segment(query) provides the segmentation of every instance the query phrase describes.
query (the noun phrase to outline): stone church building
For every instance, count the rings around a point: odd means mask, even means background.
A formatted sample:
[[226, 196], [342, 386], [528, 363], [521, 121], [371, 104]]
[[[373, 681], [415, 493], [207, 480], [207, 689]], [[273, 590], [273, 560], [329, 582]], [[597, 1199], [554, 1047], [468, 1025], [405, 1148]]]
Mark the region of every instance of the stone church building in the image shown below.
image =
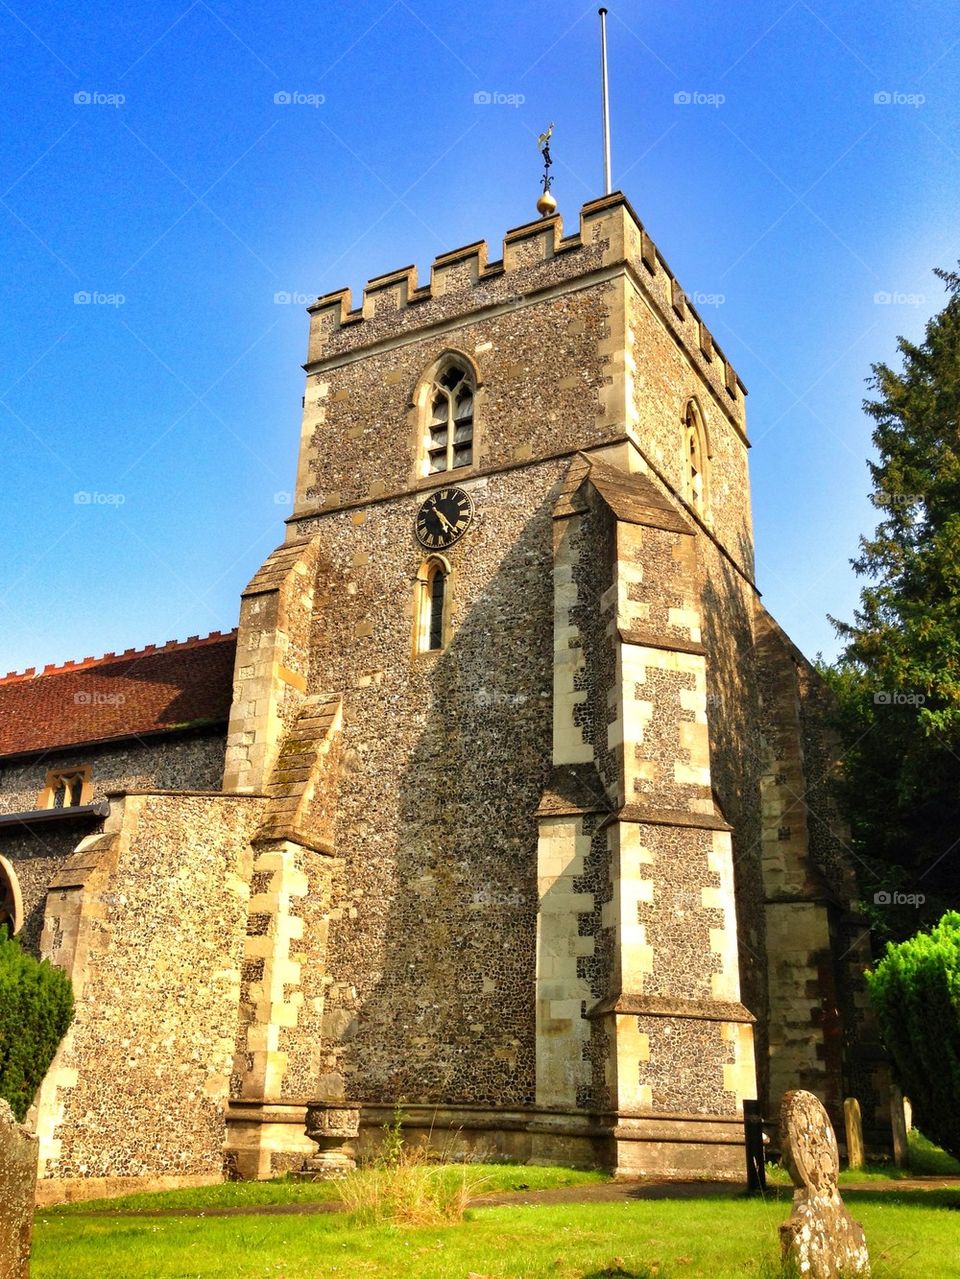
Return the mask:
[[556, 214], [507, 232], [497, 261], [481, 241], [439, 256], [421, 285], [412, 266], [370, 280], [356, 309], [345, 289], [312, 304], [296, 499], [283, 540], [242, 593], [237, 631], [0, 678], [0, 909], [28, 946], [70, 973], [77, 1015], [33, 1108], [46, 1196], [271, 1175], [300, 1166], [315, 1148], [303, 1131], [307, 1100], [346, 1101], [360, 1107], [362, 1145], [402, 1102], [407, 1124], [486, 1156], [599, 1165], [628, 1173], [740, 1176], [743, 1166], [742, 1100], [758, 1097], [771, 1117], [787, 1087], [810, 1088], [837, 1114], [844, 1095], [860, 1097], [868, 1130], [880, 1131], [883, 1064], [864, 1018], [865, 934], [829, 784], [834, 761], [819, 678], [764, 608], [755, 584], [744, 388], [625, 198], [618, 193], [586, 204], [569, 236]]

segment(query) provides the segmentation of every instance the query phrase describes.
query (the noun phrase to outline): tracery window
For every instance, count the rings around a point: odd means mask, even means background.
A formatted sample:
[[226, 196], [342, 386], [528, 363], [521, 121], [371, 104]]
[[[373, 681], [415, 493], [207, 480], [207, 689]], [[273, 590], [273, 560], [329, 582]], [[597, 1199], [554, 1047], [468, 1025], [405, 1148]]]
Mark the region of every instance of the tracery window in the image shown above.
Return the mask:
[[62, 808], [76, 807], [88, 802], [91, 797], [90, 770], [87, 766], [68, 770], [52, 770], [47, 774], [44, 787], [38, 796], [37, 809]]
[[429, 474], [471, 465], [473, 458], [475, 381], [472, 372], [464, 361], [453, 358], [446, 361], [441, 365], [429, 391], [427, 402], [427, 453]]

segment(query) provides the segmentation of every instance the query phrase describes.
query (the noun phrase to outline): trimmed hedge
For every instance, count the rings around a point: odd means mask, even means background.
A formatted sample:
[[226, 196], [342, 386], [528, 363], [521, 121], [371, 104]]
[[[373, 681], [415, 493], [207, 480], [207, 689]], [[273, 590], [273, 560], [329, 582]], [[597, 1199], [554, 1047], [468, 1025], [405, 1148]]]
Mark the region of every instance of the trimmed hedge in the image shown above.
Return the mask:
[[23, 1120], [69, 1026], [73, 1015], [73, 994], [70, 981], [61, 970], [44, 961], [39, 961], [23, 951], [15, 939], [8, 937], [6, 928], [0, 925], [0, 1096], [9, 1102], [18, 1120]]
[[960, 1157], [960, 912], [947, 912], [929, 933], [920, 933], [902, 943], [889, 943], [884, 957], [867, 978], [871, 999], [877, 1014], [882, 1038], [893, 1060], [903, 1091], [911, 1099], [915, 1121], [922, 1132], [954, 1157]]

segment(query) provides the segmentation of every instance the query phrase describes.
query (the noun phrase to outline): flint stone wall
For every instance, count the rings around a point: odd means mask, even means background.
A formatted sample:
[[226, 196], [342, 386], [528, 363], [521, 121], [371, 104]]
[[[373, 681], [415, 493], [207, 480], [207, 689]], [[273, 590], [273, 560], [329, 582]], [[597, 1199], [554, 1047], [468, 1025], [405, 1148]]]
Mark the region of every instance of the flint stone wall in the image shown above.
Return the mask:
[[[104, 799], [108, 792], [138, 789], [220, 789], [226, 727], [213, 731], [137, 742], [76, 748], [0, 764], [0, 813], [32, 812], [49, 771], [90, 766], [94, 802]], [[12, 862], [22, 891], [25, 922], [18, 939], [26, 950], [38, 955], [47, 885], [83, 836], [102, 829], [103, 822], [87, 820], [82, 825], [66, 821], [33, 826], [0, 829], [0, 852]]]
[[263, 800], [212, 796], [138, 795], [125, 798], [122, 812], [110, 818], [118, 823], [116, 865], [88, 895], [73, 976], [76, 995], [76, 1017], [45, 1085], [38, 1128], [48, 1131], [41, 1174], [45, 1179], [218, 1176], [222, 1173], [225, 1111], [234, 1056], [252, 854], [248, 842], [262, 815]]
[[320, 1096], [523, 1105], [533, 1101], [537, 808], [550, 768], [552, 657], [552, 495], [565, 467], [551, 463], [486, 478], [469, 486], [477, 508], [472, 534], [450, 549], [453, 638], [446, 651], [412, 655], [414, 583], [423, 554], [411, 536], [418, 495], [376, 506], [358, 524], [349, 511], [312, 520], [329, 580], [317, 590], [326, 603], [316, 616], [309, 692], [337, 690], [344, 698], [343, 754], [337, 808], [335, 854], [343, 862], [333, 889]]

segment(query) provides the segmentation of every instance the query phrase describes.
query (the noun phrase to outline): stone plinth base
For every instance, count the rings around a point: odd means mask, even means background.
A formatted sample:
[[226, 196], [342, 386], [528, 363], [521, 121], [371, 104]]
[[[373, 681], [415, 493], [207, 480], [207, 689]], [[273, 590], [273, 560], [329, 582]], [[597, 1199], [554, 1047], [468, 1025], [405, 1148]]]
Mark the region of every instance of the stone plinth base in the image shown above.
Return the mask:
[[612, 1164], [615, 1175], [632, 1178], [644, 1177], [746, 1181], [746, 1163], [743, 1120], [741, 1116], [711, 1117], [677, 1114], [654, 1116], [622, 1116], [612, 1133], [615, 1158]]
[[[678, 1114], [646, 1115], [518, 1108], [504, 1111], [481, 1107], [403, 1105], [403, 1133], [408, 1142], [425, 1144], [455, 1159], [489, 1162], [516, 1162], [606, 1169], [626, 1178], [652, 1177], [746, 1182], [743, 1122], [739, 1115], [717, 1117]], [[374, 1154], [382, 1139], [383, 1127], [393, 1121], [393, 1107], [384, 1105], [362, 1106], [358, 1149], [361, 1159]]]
[[[527, 1108], [497, 1109], [490, 1107], [404, 1104], [402, 1130], [406, 1143], [427, 1146], [449, 1160], [524, 1163], [605, 1169], [629, 1179], [648, 1177], [745, 1182], [745, 1153], [741, 1117], [621, 1114]], [[306, 1136], [308, 1103], [272, 1103], [232, 1101], [227, 1112], [226, 1166], [240, 1179], [263, 1180], [291, 1171], [318, 1178], [345, 1175], [360, 1161], [374, 1157], [395, 1117], [393, 1104], [330, 1107], [322, 1129], [311, 1121], [310, 1130], [324, 1133], [322, 1144]], [[99, 1178], [40, 1181], [37, 1191], [37, 1205], [212, 1184], [224, 1179], [218, 1174], [203, 1175]], [[342, 1123], [332, 1115], [358, 1117], [350, 1124]]]
[[342, 1178], [356, 1170], [356, 1159], [339, 1152], [325, 1152], [309, 1159], [304, 1163], [301, 1175], [305, 1180], [329, 1180]]
[[60, 1203], [77, 1202], [103, 1198], [112, 1198], [135, 1193], [151, 1193], [168, 1190], [193, 1188], [221, 1183], [224, 1179], [221, 1173], [190, 1175], [159, 1175], [48, 1179], [38, 1181], [36, 1191], [36, 1204], [37, 1208], [52, 1206]]
[[316, 1153], [316, 1146], [305, 1134], [307, 1102], [273, 1102], [232, 1100], [227, 1107], [225, 1152], [227, 1164], [233, 1174], [243, 1180], [266, 1180], [291, 1171], [300, 1171], [306, 1161]]

